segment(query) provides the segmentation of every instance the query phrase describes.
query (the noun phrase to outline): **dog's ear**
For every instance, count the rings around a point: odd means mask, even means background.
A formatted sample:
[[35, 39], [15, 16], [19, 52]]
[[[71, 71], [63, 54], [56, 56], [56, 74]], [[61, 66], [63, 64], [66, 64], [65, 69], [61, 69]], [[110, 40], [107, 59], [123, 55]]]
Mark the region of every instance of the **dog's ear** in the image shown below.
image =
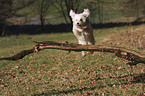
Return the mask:
[[76, 13], [72, 10], [70, 10], [70, 16], [73, 18], [75, 14]]
[[86, 17], [87, 17], [91, 14], [90, 13], [89, 9], [84, 9], [83, 15]]

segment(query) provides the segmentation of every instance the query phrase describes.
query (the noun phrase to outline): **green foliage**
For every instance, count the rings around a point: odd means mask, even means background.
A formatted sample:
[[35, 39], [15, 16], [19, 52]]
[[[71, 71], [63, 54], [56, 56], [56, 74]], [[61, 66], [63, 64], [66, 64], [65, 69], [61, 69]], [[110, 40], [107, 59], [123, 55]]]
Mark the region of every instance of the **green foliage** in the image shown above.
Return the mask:
[[[144, 64], [139, 64], [136, 66], [131, 68], [131, 67], [127, 65], [127, 61], [123, 59], [117, 57], [112, 54], [108, 53], [96, 52], [93, 54], [89, 54], [89, 52], [85, 58], [81, 57], [81, 53], [73, 52], [69, 53], [65, 51], [55, 50], [44, 50], [38, 53], [31, 54], [20, 60], [16, 61], [0, 61], [0, 68], [1, 66], [0, 73], [0, 95], [4, 96], [5, 95], [11, 96], [12, 95], [18, 96], [19, 95], [75, 95], [79, 96], [84, 95], [120, 95], [122, 96], [137, 95], [141, 96], [145, 94], [144, 86], [144, 82], [140, 80], [135, 81], [134, 77], [144, 73], [145, 69]], [[24, 49], [31, 48], [35, 44], [31, 41], [44, 41], [51, 40], [56, 41], [63, 42], [67, 41], [77, 43], [76, 37], [71, 33], [58, 33], [56, 34], [52, 34], [30, 35], [24, 35], [5, 37], [0, 37], [0, 57], [5, 56], [10, 56], [15, 54], [19, 52]], [[125, 32], [122, 30], [129, 30], [131, 27], [122, 27], [118, 28], [112, 28], [108, 29], [94, 30], [94, 33], [96, 41], [96, 45], [108, 44], [104, 42], [109, 38], [112, 38], [113, 35], [118, 34], [118, 32]], [[139, 26], [142, 27], [144, 26]], [[113, 41], [116, 42], [118, 41]]]

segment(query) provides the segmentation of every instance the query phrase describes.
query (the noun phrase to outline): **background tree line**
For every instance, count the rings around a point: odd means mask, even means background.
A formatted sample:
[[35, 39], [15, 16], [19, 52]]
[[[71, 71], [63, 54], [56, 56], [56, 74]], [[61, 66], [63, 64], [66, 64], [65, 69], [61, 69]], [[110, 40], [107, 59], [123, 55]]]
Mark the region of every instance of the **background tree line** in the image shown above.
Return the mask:
[[[5, 33], [5, 29], [7, 24], [11, 24], [12, 19], [10, 18], [15, 17], [15, 18], [22, 17], [32, 17], [39, 18], [40, 20], [41, 28], [43, 31], [46, 19], [55, 17], [60, 21], [63, 23], [69, 24], [73, 22], [72, 21], [69, 15], [70, 8], [71, 9], [72, 9], [76, 12], [80, 12], [85, 8], [89, 8], [91, 12], [91, 17], [92, 23], [102, 23], [105, 21], [109, 21], [118, 18], [123, 17], [121, 16], [128, 17], [135, 17], [135, 20], [137, 20], [145, 14], [145, 4], [144, 0], [0, 0], [0, 23], [4, 25], [2, 35]], [[47, 21], [46, 24], [50, 23], [47, 19]], [[58, 18], [62, 18], [60, 19], [58, 19]]]

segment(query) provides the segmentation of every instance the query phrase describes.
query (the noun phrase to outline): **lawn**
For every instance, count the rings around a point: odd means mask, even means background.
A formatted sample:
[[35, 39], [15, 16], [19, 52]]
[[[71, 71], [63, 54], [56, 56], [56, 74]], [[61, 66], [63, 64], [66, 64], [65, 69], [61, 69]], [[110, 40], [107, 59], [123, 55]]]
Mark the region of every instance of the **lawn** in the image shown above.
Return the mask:
[[[134, 95], [141, 96], [145, 95], [145, 84], [144, 86], [145, 80], [145, 64], [140, 63], [135, 66], [130, 67], [127, 60], [119, 58], [114, 55], [110, 53], [96, 52], [92, 55], [93, 54], [87, 54], [87, 56], [83, 58], [80, 52], [72, 52], [70, 53], [66, 51], [56, 50], [48, 49], [50, 50], [44, 50], [40, 52], [29, 55], [20, 60], [16, 61], [0, 61], [0, 95], [5, 96], [15, 96], [24, 95], [31, 96], [29, 95], [35, 96], [39, 96], [39, 95], [43, 96], [48, 95], [46, 96], [57, 95], [66, 95], [71, 96], [73, 95], [78, 96], [91, 95], [114, 96], [120, 95], [123, 96], [129, 96]], [[67, 33], [62, 33], [45, 34], [33, 35], [22, 35], [6, 37], [0, 37], [0, 57], [11, 56], [25, 49], [31, 48], [36, 44], [32, 41], [46, 41], [50, 40], [59, 42], [63, 42], [67, 41], [70, 42], [77, 43], [76, 37], [71, 32]], [[144, 24], [139, 26], [135, 26], [127, 27], [129, 26], [104, 29], [94, 30], [94, 34], [96, 41], [96, 45], [108, 45], [108, 46], [112, 45], [124, 47], [128, 48], [132, 48], [132, 49], [140, 52], [144, 52], [144, 49], [139, 49], [129, 46], [124, 39], [120, 40], [120, 38], [116, 36], [125, 36], [121, 34], [127, 34], [126, 31], [133, 32], [141, 32], [138, 30], [144, 30]], [[141, 35], [145, 35], [145, 32]]]

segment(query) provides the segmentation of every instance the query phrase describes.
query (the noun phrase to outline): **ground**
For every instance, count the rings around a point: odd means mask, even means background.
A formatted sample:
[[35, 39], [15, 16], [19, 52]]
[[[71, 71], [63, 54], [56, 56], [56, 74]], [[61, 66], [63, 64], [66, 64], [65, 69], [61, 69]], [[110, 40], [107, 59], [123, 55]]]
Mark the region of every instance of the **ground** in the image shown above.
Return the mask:
[[[45, 50], [38, 53], [31, 54], [18, 61], [0, 61], [0, 95], [5, 96], [16, 95], [14, 96], [23, 95], [41, 96], [50, 95], [66, 95], [70, 96], [75, 95], [79, 96], [82, 95], [109, 95], [113, 96], [119, 95], [123, 96], [136, 95], [141, 96], [145, 95], [144, 83], [145, 78], [144, 73], [145, 75], [145, 64], [141, 63], [137, 64], [138, 65], [132, 67], [128, 65], [128, 61], [115, 56], [115, 55], [110, 53], [96, 52], [92, 55], [93, 54], [87, 54], [87, 56], [83, 58], [81, 55], [81, 52], [74, 52], [68, 53], [67, 51], [55, 50], [51, 49], [49, 50]], [[33, 41], [45, 41], [50, 40], [59, 42], [63, 42], [68, 41], [68, 42], [77, 43], [76, 37], [71, 32], [67, 33], [62, 33], [41, 34], [37, 35], [16, 35], [8, 37], [0, 37], [0, 57], [11, 56], [25, 49], [33, 48], [34, 44]], [[140, 48], [140, 44], [138, 47], [138, 41], [129, 44], [135, 44], [137, 45], [128, 46], [128, 39], [126, 42], [124, 39], [130, 37], [130, 35], [126, 38], [124, 34], [134, 34], [128, 32], [137, 32], [137, 33], [144, 32], [144, 25], [140, 25], [138, 26], [131, 26], [119, 27], [104, 29], [100, 29], [94, 30], [94, 36], [96, 40], [96, 45], [120, 46], [122, 47], [129, 48], [135, 50], [144, 54], [144, 47]], [[145, 35], [144, 33], [142, 33], [141, 37]], [[141, 39], [142, 43], [144, 41]]]

